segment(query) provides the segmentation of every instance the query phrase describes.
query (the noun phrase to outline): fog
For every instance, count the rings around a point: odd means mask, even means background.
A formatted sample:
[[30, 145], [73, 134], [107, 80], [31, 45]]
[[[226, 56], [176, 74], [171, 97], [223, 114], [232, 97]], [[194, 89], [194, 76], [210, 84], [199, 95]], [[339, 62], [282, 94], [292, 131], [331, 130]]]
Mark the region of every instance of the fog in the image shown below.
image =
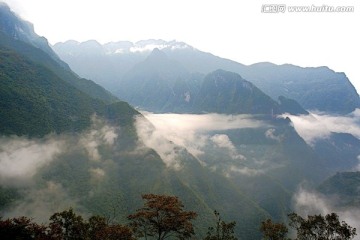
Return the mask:
[[139, 138], [143, 140], [147, 146], [153, 148], [159, 152], [173, 152], [170, 148], [174, 147], [174, 145], [162, 146], [159, 143], [165, 139], [177, 145], [187, 149], [190, 153], [197, 157], [202, 156], [204, 146], [210, 142], [228, 151], [236, 158], [244, 158], [239, 154], [238, 154], [232, 142], [226, 134], [217, 134], [211, 133], [217, 131], [224, 131], [234, 129], [267, 127], [269, 125], [262, 121], [254, 119], [251, 115], [236, 115], [206, 114], [199, 115], [191, 114], [154, 114], [146, 112], [145, 111], [144, 116], [153, 126], [147, 125], [144, 120], [138, 117], [137, 126]]
[[31, 179], [36, 173], [38, 169], [50, 163], [56, 155], [60, 153], [64, 150], [65, 140], [61, 137], [50, 135], [42, 139], [29, 139], [17, 137], [9, 137], [11, 138], [4, 137], [0, 138], [0, 184], [4, 186], [12, 186], [27, 185]]
[[33, 217], [37, 221], [42, 222], [48, 220], [51, 214], [58, 211], [62, 211], [71, 207], [81, 212], [82, 207], [78, 203], [78, 199], [67, 192], [68, 190], [59, 182], [44, 179], [38, 175], [45, 168], [59, 161], [72, 161], [67, 154], [78, 153], [83, 154], [87, 159], [88, 163], [82, 167], [86, 168], [90, 176], [91, 184], [96, 184], [103, 180], [106, 175], [106, 170], [109, 169], [109, 164], [112, 160], [105, 157], [100, 153], [99, 149], [105, 146], [110, 150], [114, 147], [120, 132], [120, 128], [108, 124], [103, 120], [93, 115], [91, 128], [79, 134], [59, 134], [61, 135], [50, 134], [41, 139], [21, 137], [0, 137], [0, 185], [4, 187], [14, 187], [19, 189], [19, 193], [22, 197], [20, 201], [14, 203], [11, 208], [2, 213], [5, 217], [26, 216]]
[[329, 138], [332, 133], [348, 133], [360, 139], [360, 109], [356, 109], [355, 111], [345, 116], [331, 115], [325, 113], [319, 112], [313, 112], [308, 115], [303, 115], [297, 116], [286, 114], [283, 115], [283, 117], [289, 117], [294, 125], [294, 127], [300, 136], [310, 145], [314, 145], [317, 140]]

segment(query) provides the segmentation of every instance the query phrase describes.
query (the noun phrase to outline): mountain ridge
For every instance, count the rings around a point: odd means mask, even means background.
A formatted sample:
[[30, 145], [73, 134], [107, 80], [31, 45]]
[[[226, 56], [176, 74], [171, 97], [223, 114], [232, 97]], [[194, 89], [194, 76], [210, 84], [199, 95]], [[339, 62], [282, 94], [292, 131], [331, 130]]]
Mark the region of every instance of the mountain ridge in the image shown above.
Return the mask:
[[[246, 65], [227, 59], [222, 58], [209, 53], [203, 52], [187, 44], [182, 42], [158, 40], [147, 40], [145, 41], [139, 41], [142, 45], [134, 48], [135, 44], [133, 43], [124, 48], [119, 46], [120, 51], [115, 51], [100, 59], [107, 62], [106, 72], [101, 70], [105, 74], [102, 76], [97, 76], [97, 81], [101, 84], [109, 89], [116, 89], [116, 79], [120, 79], [138, 62], [143, 61], [154, 48], [158, 48], [165, 53], [170, 59], [182, 64], [190, 73], [196, 73], [207, 74], [219, 69], [238, 73], [245, 79], [251, 82], [268, 95], [276, 100], [280, 96], [296, 100], [302, 106], [307, 110], [314, 110], [340, 114], [349, 113], [360, 107], [360, 97], [356, 90], [348, 78], [344, 74], [335, 72], [327, 67], [300, 67], [290, 64], [277, 65], [272, 63], [265, 62]], [[61, 51], [61, 46], [67, 45], [63, 43], [59, 43], [54, 46], [54, 50], [77, 71], [81, 75], [83, 74], [87, 76], [96, 75], [92, 70], [83, 66], [77, 59], [81, 59], [86, 62], [86, 59], [76, 56], [71, 56], [65, 51]], [[119, 71], [109, 67], [115, 65], [124, 70]], [[129, 50], [133, 48], [140, 50], [133, 53]], [[126, 68], [120, 67], [126, 63]], [[111, 75], [112, 70], [117, 75]], [[126, 61], [130, 58], [132, 62]], [[114, 42], [113, 47], [116, 48]], [[122, 59], [118, 61], [115, 59]]]

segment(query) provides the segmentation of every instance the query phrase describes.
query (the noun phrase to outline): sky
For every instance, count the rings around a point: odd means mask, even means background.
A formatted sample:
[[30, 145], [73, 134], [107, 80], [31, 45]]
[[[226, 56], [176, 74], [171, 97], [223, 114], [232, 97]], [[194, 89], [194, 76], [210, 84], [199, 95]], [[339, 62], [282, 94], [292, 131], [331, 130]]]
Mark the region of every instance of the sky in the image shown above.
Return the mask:
[[[304, 67], [328, 66], [338, 72], [344, 72], [360, 93], [360, 71], [358, 65], [360, 53], [360, 36], [359, 32], [360, 12], [360, 0], [262, 0], [130, 0], [0, 0], [5, 2], [17, 13], [23, 18], [33, 23], [38, 34], [47, 38], [51, 44], [71, 40], [83, 41], [94, 39], [101, 43], [113, 42], [126, 40], [134, 42], [147, 39], [157, 39], [182, 41], [200, 50], [222, 57], [227, 58], [246, 64], [250, 64], [258, 62], [272, 62], [278, 64], [290, 63]], [[331, 7], [346, 6], [353, 7], [354, 12], [290, 12], [289, 8], [294, 6], [315, 7], [327, 6]], [[283, 12], [271, 13], [279, 5], [285, 7]]]

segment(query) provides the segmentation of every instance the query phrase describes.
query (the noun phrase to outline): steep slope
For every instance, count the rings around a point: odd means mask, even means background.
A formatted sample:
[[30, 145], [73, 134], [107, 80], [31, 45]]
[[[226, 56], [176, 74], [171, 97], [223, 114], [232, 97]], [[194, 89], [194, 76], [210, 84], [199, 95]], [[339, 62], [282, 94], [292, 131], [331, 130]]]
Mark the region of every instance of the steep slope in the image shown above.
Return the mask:
[[344, 73], [337, 73], [327, 67], [308, 68], [304, 68], [288, 64], [281, 65], [277, 65], [269, 63], [257, 63], [259, 64], [250, 65], [243, 74], [246, 79], [248, 79], [270, 96], [276, 98], [279, 96], [285, 96], [296, 100], [305, 108], [309, 110], [318, 110], [328, 112], [343, 114], [349, 113], [360, 107], [360, 98], [354, 87]]
[[46, 53], [52, 58], [64, 67], [68, 66], [63, 63], [60, 59], [50, 47], [46, 38], [38, 36], [34, 31], [34, 26], [29, 22], [23, 20], [19, 17], [13, 12], [11, 10], [5, 3], [0, 3], [0, 31], [6, 35], [12, 38], [26, 43], [32, 46], [40, 49]]
[[196, 96], [194, 107], [198, 112], [204, 111], [205, 112], [212, 112], [228, 114], [240, 114], [244, 113], [253, 114], [265, 114], [269, 115], [279, 112], [279, 105], [251, 83], [241, 78], [241, 76], [235, 73], [229, 72], [222, 70], [218, 70], [207, 75], [204, 79], [199, 92]]
[[358, 207], [360, 202], [360, 172], [340, 172], [324, 181], [318, 188], [319, 192], [320, 192], [330, 198], [335, 196], [338, 200], [338, 205], [343, 208], [351, 206], [354, 207]]
[[102, 100], [109, 103], [116, 101], [115, 97], [103, 88], [91, 81], [85, 79], [81, 79], [72, 72], [66, 63], [62, 62], [49, 46], [46, 39], [37, 35], [33, 30], [32, 25], [16, 16], [5, 4], [0, 6], [0, 46], [14, 51], [28, 58], [34, 62], [48, 68], [60, 78], [66, 81], [75, 87], [91, 96]]
[[[92, 115], [96, 113], [102, 116], [107, 117], [111, 105], [107, 106], [104, 102], [92, 98], [64, 81], [46, 67], [37, 64], [13, 51], [0, 47], [0, 113], [0, 133], [7, 135], [15, 134], [19, 135], [42, 136], [51, 132], [78, 131], [82, 130], [90, 126], [90, 119]], [[129, 105], [122, 110], [130, 109]], [[133, 114], [137, 114], [135, 110], [131, 110]], [[126, 116], [131, 119], [133, 116]], [[121, 103], [113, 103], [117, 105]]]

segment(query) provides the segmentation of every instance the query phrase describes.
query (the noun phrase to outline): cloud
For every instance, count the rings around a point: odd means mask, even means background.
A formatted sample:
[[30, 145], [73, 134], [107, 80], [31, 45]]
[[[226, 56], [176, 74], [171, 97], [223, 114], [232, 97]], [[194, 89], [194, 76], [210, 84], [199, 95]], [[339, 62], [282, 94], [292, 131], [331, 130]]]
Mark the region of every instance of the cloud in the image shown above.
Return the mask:
[[27, 184], [32, 177], [36, 174], [37, 170], [53, 161], [54, 157], [64, 150], [65, 143], [64, 139], [53, 136], [49, 136], [44, 139], [29, 139], [17, 137], [8, 138], [4, 137], [0, 138], [0, 181], [1, 185], [10, 185]]
[[274, 140], [280, 142], [282, 140], [282, 136], [276, 136], [275, 131], [276, 133], [276, 130], [272, 128], [268, 129], [265, 133], [265, 136], [266, 138]]
[[[117, 166], [112, 156], [118, 156], [118, 145], [117, 140], [120, 136], [121, 131], [120, 127], [110, 125], [104, 120], [94, 115], [92, 118], [92, 124], [88, 129], [80, 133], [72, 134], [51, 134], [40, 139], [23, 137], [0, 137], [0, 187], [10, 187], [16, 189], [20, 197], [18, 201], [14, 201], [7, 209], [2, 209], [1, 215], [5, 217], [27, 216], [32, 217], [38, 222], [44, 222], [48, 220], [51, 214], [68, 209], [71, 207], [86, 213], [81, 204], [84, 197], [93, 196], [107, 179], [107, 174]], [[75, 185], [74, 179], [78, 179], [76, 175], [70, 180], [67, 172], [67, 167], [74, 165], [69, 162], [75, 160], [80, 159], [81, 181], [90, 181], [88, 185], [90, 189], [76, 189], [76, 191], [83, 190], [84, 196], [75, 197], [73, 193], [69, 195]], [[85, 182], [79, 182], [80, 185]], [[61, 176], [65, 176], [64, 180]]]
[[254, 128], [263, 127], [267, 125], [262, 121], [254, 119], [251, 115], [244, 114], [240, 115], [232, 115], [214, 114], [216, 113], [208, 114], [202, 114], [198, 115], [194, 114], [155, 114], [143, 112], [144, 116], [151, 122], [152, 122], [157, 129], [163, 130], [167, 129], [171, 131], [187, 131], [206, 132], [211, 131], [226, 130], [248, 128]]
[[178, 157], [178, 153], [179, 149], [176, 145], [164, 137], [166, 134], [154, 128], [152, 124], [142, 117], [138, 117], [136, 120], [135, 125], [137, 129], [137, 133], [142, 144], [144, 144], [146, 147], [154, 149], [160, 156], [166, 166], [174, 169], [175, 170], [181, 170], [181, 163]]
[[83, 148], [84, 148], [88, 154], [89, 158], [94, 161], [100, 161], [101, 157], [99, 153], [98, 147], [102, 145], [106, 145], [110, 146], [114, 145], [116, 139], [117, 139], [118, 135], [117, 131], [118, 129], [112, 126], [106, 124], [105, 121], [98, 117], [94, 116], [92, 118], [92, 124], [91, 129], [81, 135], [79, 142]]
[[304, 115], [296, 116], [285, 114], [281, 117], [289, 117], [294, 125], [295, 128], [298, 133], [308, 144], [313, 145], [317, 140], [329, 138], [332, 133], [347, 133], [351, 134], [360, 139], [360, 109], [356, 109], [355, 111], [350, 114], [343, 116], [331, 115], [319, 112], [314, 112], [309, 115]]
[[247, 167], [231, 166], [229, 170], [229, 171], [234, 173], [238, 173], [242, 175], [251, 176], [255, 176], [264, 173], [264, 171], [260, 169], [255, 169]]
[[[344, 221], [351, 226], [360, 229], [360, 207], [348, 207], [344, 208], [339, 205], [338, 201], [338, 197], [331, 197], [323, 195], [315, 191], [303, 189], [305, 188], [300, 187], [298, 191], [294, 195], [293, 199], [294, 203], [295, 212], [304, 217], [309, 215], [320, 214], [325, 215], [334, 212], [338, 214], [341, 221]], [[355, 239], [359, 240], [360, 238], [358, 235]]]
[[141, 53], [146, 52], [150, 52], [157, 48], [160, 50], [164, 49], [164, 48], [168, 47], [168, 45], [162, 44], [150, 44], [146, 45], [136, 45], [130, 48], [129, 51], [134, 53], [138, 52]]
[[245, 157], [237, 153], [236, 149], [228, 137], [221, 135], [212, 135], [211, 131], [223, 131], [232, 129], [253, 128], [268, 126], [263, 122], [252, 118], [251, 115], [233, 115], [211, 114], [203, 114], [199, 115], [191, 114], [155, 114], [147, 112], [142, 113], [148, 121], [138, 117], [136, 121], [137, 133], [144, 145], [155, 150], [160, 155], [167, 167], [174, 167], [179, 170], [181, 163], [181, 157], [179, 157], [180, 148], [184, 148], [194, 156], [203, 164], [201, 157], [204, 153], [204, 148], [210, 144], [214, 144], [219, 147], [227, 150], [234, 159], [245, 159]]
[[229, 138], [226, 134], [216, 134], [210, 138], [211, 141], [215, 143], [218, 147], [222, 148], [227, 149], [233, 159], [238, 159], [243, 160], [247, 159], [242, 155], [237, 153], [237, 151], [235, 147]]
[[[27, 184], [32, 177], [36, 174], [38, 170], [50, 163], [58, 156], [70, 149], [85, 149], [90, 160], [98, 161], [102, 158], [98, 151], [98, 147], [102, 145], [113, 146], [118, 136], [117, 132], [117, 128], [108, 125], [101, 119], [93, 117], [92, 121], [93, 123], [91, 129], [79, 135], [77, 140], [75, 136], [59, 135], [50, 134], [42, 139], [30, 139], [23, 137], [0, 137], [0, 185], [10, 185]], [[76, 143], [75, 145], [67, 146], [70, 144]]]
[[52, 181], [48, 181], [43, 188], [37, 189], [28, 189], [23, 191], [24, 198], [23, 198], [17, 202], [16, 207], [12, 208], [11, 210], [4, 213], [4, 217], [9, 218], [13, 217], [26, 216], [32, 218], [37, 222], [47, 222], [49, 218], [53, 213], [62, 211], [71, 208], [79, 208], [78, 202], [68, 195], [66, 191], [61, 184]]

